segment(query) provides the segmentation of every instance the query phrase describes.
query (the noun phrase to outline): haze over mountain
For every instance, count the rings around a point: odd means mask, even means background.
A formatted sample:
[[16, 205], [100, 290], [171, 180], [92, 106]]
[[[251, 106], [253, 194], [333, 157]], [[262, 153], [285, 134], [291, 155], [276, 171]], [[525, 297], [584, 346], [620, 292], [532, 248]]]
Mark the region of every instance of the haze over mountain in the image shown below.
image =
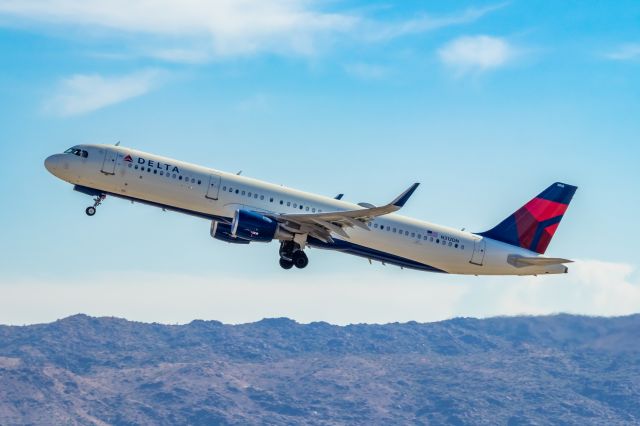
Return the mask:
[[186, 325], [145, 324], [114, 318], [99, 318], [77, 315], [53, 323], [20, 327], [0, 325], [0, 424], [345, 424], [628, 424], [640, 422], [640, 315], [612, 318], [565, 316], [456, 319], [435, 323], [336, 326], [325, 323], [302, 324], [283, 318], [232, 326], [213, 321], [194, 321]]

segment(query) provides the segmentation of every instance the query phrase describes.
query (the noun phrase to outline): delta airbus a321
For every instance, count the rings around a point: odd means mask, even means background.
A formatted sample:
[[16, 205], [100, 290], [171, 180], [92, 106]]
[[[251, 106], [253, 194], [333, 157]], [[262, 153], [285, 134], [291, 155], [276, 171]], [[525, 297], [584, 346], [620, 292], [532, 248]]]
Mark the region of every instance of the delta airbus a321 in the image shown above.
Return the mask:
[[488, 231], [476, 233], [467, 232], [395, 214], [402, 208], [419, 185], [415, 183], [388, 204], [377, 206], [366, 203], [354, 204], [341, 200], [342, 194], [334, 198], [317, 195], [120, 146], [96, 145], [77, 145], [60, 154], [52, 155], [45, 160], [45, 168], [57, 177], [74, 185], [76, 191], [95, 197], [93, 205], [86, 208], [86, 214], [92, 216], [108, 195], [210, 220], [210, 234], [213, 238], [235, 244], [280, 241], [279, 262], [283, 269], [305, 268], [309, 261], [304, 249], [311, 247], [334, 250], [401, 267], [434, 272], [481, 275], [530, 275], [566, 273], [570, 260], [543, 256], [577, 188], [568, 184], [554, 183], [514, 213]]

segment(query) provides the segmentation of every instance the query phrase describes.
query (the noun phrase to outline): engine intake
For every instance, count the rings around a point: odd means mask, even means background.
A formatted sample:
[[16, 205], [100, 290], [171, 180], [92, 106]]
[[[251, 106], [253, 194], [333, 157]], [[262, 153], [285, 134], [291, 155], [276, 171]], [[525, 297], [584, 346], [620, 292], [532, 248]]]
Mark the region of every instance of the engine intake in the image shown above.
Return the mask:
[[233, 236], [231, 232], [231, 225], [222, 223], [216, 221], [212, 221], [210, 233], [213, 238], [230, 243], [239, 244], [249, 244], [250, 241], [238, 238]]

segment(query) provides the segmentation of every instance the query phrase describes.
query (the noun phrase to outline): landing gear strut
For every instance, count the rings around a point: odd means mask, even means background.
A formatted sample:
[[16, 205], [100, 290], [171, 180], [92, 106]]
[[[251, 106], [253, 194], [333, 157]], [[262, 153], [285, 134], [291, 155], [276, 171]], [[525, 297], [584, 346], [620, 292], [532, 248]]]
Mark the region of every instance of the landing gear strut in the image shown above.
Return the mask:
[[94, 205], [86, 208], [85, 212], [88, 216], [92, 216], [96, 214], [96, 209], [102, 202], [106, 197], [106, 195], [105, 194], [101, 194], [94, 199]]
[[279, 252], [280, 256], [280, 261], [279, 259], [280, 266], [284, 269], [291, 269], [294, 265], [296, 268], [303, 269], [308, 265], [309, 261], [307, 256], [298, 244], [292, 241], [282, 241]]

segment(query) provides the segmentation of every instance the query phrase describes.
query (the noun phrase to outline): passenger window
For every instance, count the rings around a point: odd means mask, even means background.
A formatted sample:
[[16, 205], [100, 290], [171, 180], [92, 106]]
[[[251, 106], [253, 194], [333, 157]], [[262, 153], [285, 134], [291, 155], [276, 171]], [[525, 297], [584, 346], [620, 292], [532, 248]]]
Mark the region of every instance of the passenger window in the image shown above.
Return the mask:
[[136, 164], [135, 167], [136, 170], [140, 167]]
[[264, 195], [261, 195], [260, 198], [260, 200], [264, 200], [265, 196], [264, 198]]
[[201, 180], [198, 180], [197, 183], [199, 185], [201, 185]]
[[408, 236], [409, 235], [409, 231], [405, 231], [405, 236]]
[[192, 178], [191, 181], [191, 183], [195, 183], [195, 178]]
[[131, 168], [132, 167], [132, 163], [128, 163], [128, 167]]
[[241, 193], [242, 197], [243, 196], [245, 195], [245, 191], [243, 190]]
[[151, 168], [147, 168], [147, 172], [150, 173], [151, 172]]
[[396, 228], [393, 228], [392, 232], [395, 233], [396, 233]]
[[448, 246], [451, 247], [452, 246], [452, 242], [448, 242]]
[[239, 190], [237, 188], [235, 191], [235, 194], [239, 194]]
[[161, 177], [162, 176], [164, 175], [164, 171], [161, 170], [160, 173]]
[[252, 193], [251, 192], [247, 192], [249, 193], [247, 194], [250, 199], [252, 197]]
[[297, 203], [293, 203], [293, 208], [297, 208]]
[[303, 205], [301, 205], [299, 207], [301, 211], [303, 209]]
[[181, 180], [182, 180], [182, 175], [180, 175], [178, 179]]
[[374, 225], [374, 228], [378, 229], [376, 228], [378, 228], [378, 224], [376, 222]]
[[309, 207], [307, 206], [305, 209], [305, 211], [309, 211]]
[[283, 205], [283, 200], [280, 200], [280, 205]]
[[287, 202], [287, 206], [290, 207], [291, 206], [291, 202]]
[[458, 248], [458, 244], [456, 243], [454, 247], [457, 248]]
[[439, 239], [436, 239], [436, 244], [439, 244], [440, 240], [439, 242]]
[[312, 212], [315, 213], [316, 212], [316, 208], [312, 208]]
[[157, 174], [157, 169], [154, 169], [153, 173], [156, 174]]
[[258, 193], [254, 194], [254, 199], [258, 199], [258, 194], [256, 194]]
[[172, 178], [175, 179], [177, 175], [174, 173], [173, 175], [172, 173]]
[[[413, 231], [411, 234], [412, 239], [413, 238], [415, 238], [415, 234]], [[419, 236], [418, 237], [419, 239]]]
[[85, 150], [83, 150], [82, 153], [82, 157], [84, 158], [88, 158], [88, 152]]
[[226, 186], [223, 186], [223, 191], [226, 191], [227, 190]]

